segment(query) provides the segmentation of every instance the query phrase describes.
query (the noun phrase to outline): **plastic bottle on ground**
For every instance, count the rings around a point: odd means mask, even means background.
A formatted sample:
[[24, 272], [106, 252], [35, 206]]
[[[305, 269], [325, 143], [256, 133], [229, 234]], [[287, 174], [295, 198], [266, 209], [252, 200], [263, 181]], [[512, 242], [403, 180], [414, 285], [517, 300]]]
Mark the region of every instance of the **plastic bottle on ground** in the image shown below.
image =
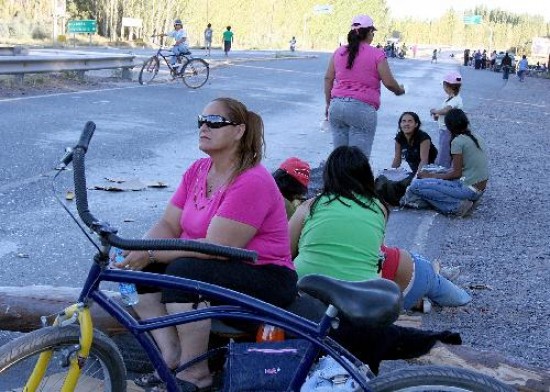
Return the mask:
[[[139, 298], [135, 284], [122, 282], [119, 285], [119, 290], [121, 297], [122, 302], [126, 305], [129, 306], [135, 305], [139, 302]], [[113, 258], [115, 265], [124, 261], [123, 251], [121, 249], [113, 247], [112, 251]]]
[[256, 342], [276, 342], [285, 340], [285, 334], [283, 329], [267, 324], [262, 324], [258, 329], [256, 338]]

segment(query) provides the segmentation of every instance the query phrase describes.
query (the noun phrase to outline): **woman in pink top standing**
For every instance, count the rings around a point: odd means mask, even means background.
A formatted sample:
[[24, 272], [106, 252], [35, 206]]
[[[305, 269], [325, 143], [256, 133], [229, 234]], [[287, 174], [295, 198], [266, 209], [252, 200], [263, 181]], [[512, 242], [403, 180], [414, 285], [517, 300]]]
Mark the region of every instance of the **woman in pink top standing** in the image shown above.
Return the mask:
[[401, 95], [405, 93], [403, 86], [398, 84], [393, 76], [383, 51], [371, 46], [376, 29], [373, 24], [373, 20], [368, 15], [359, 15], [353, 18], [351, 28], [348, 34], [348, 45], [340, 47], [335, 51], [329, 63], [325, 78], [325, 88], [326, 108], [325, 115], [329, 121], [333, 139], [333, 148], [345, 145], [359, 147], [366, 156], [370, 156], [377, 123], [377, 111], [380, 106], [381, 81], [385, 87], [397, 95]]
[[[146, 238], [183, 238], [258, 251], [258, 261], [254, 264], [233, 260], [229, 260], [183, 251], [131, 251], [120, 267], [178, 276], [214, 284], [250, 295], [281, 307], [290, 304], [296, 296], [297, 276], [292, 263], [284, 200], [270, 172], [260, 163], [264, 152], [263, 122], [260, 116], [246, 108], [241, 102], [228, 98], [218, 98], [209, 103], [198, 117], [199, 147], [208, 157], [196, 161], [187, 169], [179, 186], [167, 206], [163, 216], [146, 234]], [[151, 331], [167, 364], [174, 368], [207, 351], [210, 328], [210, 320]], [[138, 287], [139, 303], [133, 307], [142, 320], [208, 306], [210, 299], [178, 291], [161, 290], [151, 287]], [[177, 375], [182, 390], [194, 390], [210, 386], [212, 379], [207, 362], [203, 361]], [[159, 382], [154, 373], [135, 381], [148, 387]]]

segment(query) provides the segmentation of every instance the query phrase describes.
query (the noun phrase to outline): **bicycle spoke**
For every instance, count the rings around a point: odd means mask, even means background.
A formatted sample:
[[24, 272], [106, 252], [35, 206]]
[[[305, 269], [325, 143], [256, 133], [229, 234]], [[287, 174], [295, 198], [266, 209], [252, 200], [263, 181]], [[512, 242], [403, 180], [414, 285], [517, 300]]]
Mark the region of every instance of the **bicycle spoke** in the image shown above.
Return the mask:
[[209, 65], [204, 60], [197, 58], [190, 60], [183, 69], [181, 76], [184, 82], [188, 87], [196, 89], [201, 87], [207, 82], [209, 75]]

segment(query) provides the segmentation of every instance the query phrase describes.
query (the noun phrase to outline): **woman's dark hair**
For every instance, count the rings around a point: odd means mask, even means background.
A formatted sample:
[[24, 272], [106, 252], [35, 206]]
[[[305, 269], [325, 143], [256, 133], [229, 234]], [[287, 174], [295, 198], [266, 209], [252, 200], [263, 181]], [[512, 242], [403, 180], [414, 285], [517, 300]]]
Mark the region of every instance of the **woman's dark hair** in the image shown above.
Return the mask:
[[[310, 214], [313, 215], [316, 207], [321, 197], [328, 196], [329, 200], [324, 204], [329, 204], [335, 200], [347, 206], [350, 205], [343, 200], [343, 198], [351, 200], [362, 207], [376, 211], [373, 207], [374, 199], [379, 200], [384, 206], [384, 202], [378, 196], [375, 190], [374, 177], [372, 170], [367, 157], [358, 147], [352, 146], [340, 146], [334, 150], [329, 156], [323, 170], [323, 178], [324, 184], [321, 193], [314, 200], [310, 208]], [[372, 201], [368, 204], [360, 200], [357, 196], [362, 196]], [[382, 212], [381, 208], [376, 208]]]
[[360, 43], [365, 40], [369, 33], [375, 29], [373, 27], [364, 28], [354, 29], [350, 30], [347, 37], [348, 42], [347, 49], [348, 57], [346, 69], [352, 69], [354, 61], [358, 53], [360, 47]]
[[444, 118], [445, 124], [447, 128], [452, 134], [453, 138], [459, 135], [465, 135], [471, 138], [477, 147], [481, 150], [479, 142], [471, 132], [469, 128], [469, 121], [466, 115], [462, 109], [453, 108], [446, 114]]
[[286, 170], [281, 169], [277, 169], [273, 174], [276, 183], [280, 191], [284, 198], [290, 201], [297, 200], [295, 199], [301, 200], [305, 197], [308, 189], [285, 171]]

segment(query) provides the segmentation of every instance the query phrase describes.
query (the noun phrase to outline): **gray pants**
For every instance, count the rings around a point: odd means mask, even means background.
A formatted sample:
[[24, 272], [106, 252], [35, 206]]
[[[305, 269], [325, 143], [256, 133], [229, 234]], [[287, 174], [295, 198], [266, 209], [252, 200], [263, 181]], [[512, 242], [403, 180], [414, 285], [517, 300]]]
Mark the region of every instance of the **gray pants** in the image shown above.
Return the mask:
[[452, 161], [451, 152], [451, 140], [452, 136], [449, 130], [439, 128], [439, 139], [438, 152], [437, 157], [435, 162], [436, 164], [447, 168], [451, 168], [451, 159]]
[[334, 148], [341, 146], [357, 146], [368, 157], [370, 157], [373, 142], [377, 124], [377, 113], [375, 108], [366, 103], [350, 98], [332, 98], [329, 108], [329, 120], [333, 141]]

